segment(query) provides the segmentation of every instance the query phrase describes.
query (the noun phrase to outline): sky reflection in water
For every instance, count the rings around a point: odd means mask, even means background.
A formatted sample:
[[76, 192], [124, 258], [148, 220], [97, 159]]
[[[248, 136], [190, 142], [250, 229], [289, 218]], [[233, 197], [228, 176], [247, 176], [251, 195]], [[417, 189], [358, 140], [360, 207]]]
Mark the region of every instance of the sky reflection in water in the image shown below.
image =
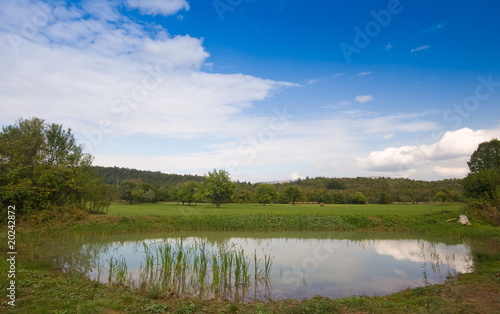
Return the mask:
[[[243, 300], [272, 298], [277, 299], [290, 298], [303, 299], [318, 295], [334, 298], [362, 295], [372, 296], [389, 294], [409, 288], [444, 282], [447, 277], [473, 271], [473, 264], [470, 247], [464, 244], [450, 245], [419, 240], [371, 240], [278, 238], [260, 239], [248, 237], [231, 237], [220, 240], [207, 242], [207, 249], [214, 250], [219, 244], [243, 249], [248, 256], [253, 256], [254, 251], [260, 259], [265, 255], [273, 256], [272, 269], [267, 284], [260, 283], [243, 292]], [[111, 257], [124, 258], [127, 264], [129, 275], [133, 278], [139, 276], [139, 270], [144, 258], [143, 243], [155, 243], [160, 244], [164, 242], [175, 244], [178, 238], [164, 238], [137, 241], [113, 242], [100, 247], [98, 254], [94, 255], [93, 265], [101, 265], [100, 280], [105, 282], [107, 277], [106, 265]], [[182, 241], [186, 247], [206, 239], [195, 237], [186, 237]], [[93, 280], [97, 280], [98, 272], [95, 267], [86, 273]]]

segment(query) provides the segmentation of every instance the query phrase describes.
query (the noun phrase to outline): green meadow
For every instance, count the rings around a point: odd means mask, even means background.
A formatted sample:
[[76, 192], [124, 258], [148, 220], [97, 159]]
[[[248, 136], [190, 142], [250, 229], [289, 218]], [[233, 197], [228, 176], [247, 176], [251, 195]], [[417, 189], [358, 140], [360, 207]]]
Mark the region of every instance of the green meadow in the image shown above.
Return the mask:
[[214, 204], [204, 203], [185, 205], [174, 203], [135, 204], [121, 203], [115, 202], [111, 204], [108, 211], [108, 215], [115, 216], [154, 216], [199, 215], [259, 215], [263, 214], [280, 215], [292, 215], [296, 214], [307, 215], [385, 215], [416, 216], [446, 210], [457, 214], [461, 209], [464, 204], [456, 203], [403, 204], [393, 204], [389, 205], [373, 204], [360, 205], [350, 204], [325, 204], [323, 207], [318, 204], [298, 204], [294, 205], [288, 204], [275, 204], [271, 205], [253, 204], [246, 203], [242, 204], [235, 204], [233, 203], [225, 204], [220, 208], [215, 208]]

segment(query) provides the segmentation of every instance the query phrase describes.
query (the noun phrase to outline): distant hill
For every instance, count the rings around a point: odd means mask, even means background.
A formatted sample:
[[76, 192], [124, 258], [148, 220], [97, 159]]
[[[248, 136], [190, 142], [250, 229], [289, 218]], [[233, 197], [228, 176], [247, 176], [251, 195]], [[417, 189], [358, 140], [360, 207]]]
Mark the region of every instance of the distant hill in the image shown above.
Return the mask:
[[[317, 177], [287, 181], [271, 181], [255, 183], [243, 182], [236, 182], [235, 199], [252, 200], [256, 186], [261, 183], [267, 183], [275, 185], [278, 193], [281, 194], [288, 185], [298, 185], [304, 193], [307, 200], [321, 202], [330, 200], [332, 202], [343, 202], [345, 198], [356, 192], [362, 192], [367, 198], [369, 203], [392, 202], [426, 202], [432, 200], [455, 201], [463, 201], [463, 194], [462, 179], [450, 179], [438, 181], [423, 181], [400, 178], [386, 178], [382, 177], [372, 178], [363, 177], [351, 178], [335, 178]], [[94, 166], [94, 167], [107, 184], [115, 186], [126, 180], [134, 180], [153, 185], [158, 189], [166, 191], [170, 190], [180, 183], [190, 181], [204, 181], [204, 176], [192, 175], [169, 174], [156, 171], [146, 171], [126, 168]]]
[[390, 178], [380, 177], [370, 178], [366, 177], [346, 178], [334, 178], [319, 177], [313, 178], [299, 179], [289, 183], [279, 183], [275, 184], [279, 189], [290, 184], [298, 185], [305, 191], [319, 191], [323, 189], [327, 191], [340, 191], [349, 194], [358, 191], [362, 192], [372, 204], [379, 202], [382, 195], [387, 195], [392, 202], [426, 202], [436, 197], [438, 193], [442, 194], [442, 198], [448, 201], [463, 201], [463, 188], [461, 179], [449, 179], [437, 181], [430, 181], [414, 180], [402, 178]]
[[108, 167], [94, 166], [101, 177], [105, 180], [106, 184], [112, 185], [116, 185], [126, 180], [140, 180], [146, 183], [154, 185], [159, 188], [162, 187], [171, 187], [183, 182], [190, 181], [202, 181], [204, 176], [188, 175], [170, 174], [159, 172], [138, 170], [136, 169], [113, 167]]

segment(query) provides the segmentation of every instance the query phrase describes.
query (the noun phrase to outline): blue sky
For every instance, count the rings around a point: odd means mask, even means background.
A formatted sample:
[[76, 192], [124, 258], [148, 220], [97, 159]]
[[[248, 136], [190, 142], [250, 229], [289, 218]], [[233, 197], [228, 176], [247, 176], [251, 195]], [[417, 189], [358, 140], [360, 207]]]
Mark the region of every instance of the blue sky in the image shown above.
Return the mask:
[[500, 62], [498, 58], [500, 21], [497, 16], [500, 6], [496, 1], [441, 1], [411, 0], [367, 1], [236, 0], [192, 1], [180, 0], [32, 1], [23, 0], [0, 2], [0, 105], [2, 109], [0, 125], [10, 125], [20, 118], [38, 117], [72, 128], [78, 139], [95, 158], [94, 165], [116, 166], [183, 174], [203, 174], [214, 168], [228, 170], [235, 179], [255, 182], [320, 176], [333, 177], [379, 176], [432, 180], [464, 177], [468, 172], [466, 162], [479, 143], [500, 137]]

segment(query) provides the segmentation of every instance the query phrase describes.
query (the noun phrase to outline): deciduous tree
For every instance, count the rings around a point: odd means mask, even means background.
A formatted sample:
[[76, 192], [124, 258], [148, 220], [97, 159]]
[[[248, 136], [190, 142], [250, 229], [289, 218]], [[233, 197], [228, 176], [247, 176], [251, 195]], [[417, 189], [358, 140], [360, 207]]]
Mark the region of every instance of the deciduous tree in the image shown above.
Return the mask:
[[235, 188], [235, 183], [230, 180], [230, 175], [227, 171], [223, 170], [217, 170], [215, 168], [213, 172], [209, 172], [206, 176], [205, 191], [205, 195], [209, 198], [215, 203], [218, 209], [223, 201], [229, 200]]
[[262, 183], [258, 184], [255, 190], [255, 197], [257, 201], [258, 202], [263, 204], [270, 203], [276, 201], [278, 195], [277, 194], [276, 187], [273, 185], [265, 183]]
[[91, 166], [92, 156], [84, 153], [82, 146], [78, 145], [70, 129], [65, 130], [61, 125], [45, 123], [43, 119], [33, 118], [31, 119], [21, 119], [14, 125], [3, 127], [0, 136], [0, 202], [11, 205], [15, 205], [20, 215], [30, 211], [49, 210], [57, 208], [72, 208], [85, 209], [92, 212], [105, 210], [109, 204], [109, 193], [94, 193], [97, 187], [107, 189]]
[[492, 139], [491, 141], [481, 143], [471, 156], [470, 160], [468, 164], [470, 171], [474, 173], [482, 170], [500, 168], [500, 140], [496, 139]]
[[500, 140], [494, 139], [488, 142], [481, 143], [472, 155], [468, 164], [471, 171], [463, 181], [464, 193], [469, 200], [469, 206], [473, 215], [477, 213], [494, 223], [500, 226]]
[[290, 185], [285, 188], [283, 192], [284, 195], [286, 200], [290, 202], [291, 202], [294, 206], [297, 201], [300, 201], [304, 199], [304, 194], [301, 188], [297, 185]]

